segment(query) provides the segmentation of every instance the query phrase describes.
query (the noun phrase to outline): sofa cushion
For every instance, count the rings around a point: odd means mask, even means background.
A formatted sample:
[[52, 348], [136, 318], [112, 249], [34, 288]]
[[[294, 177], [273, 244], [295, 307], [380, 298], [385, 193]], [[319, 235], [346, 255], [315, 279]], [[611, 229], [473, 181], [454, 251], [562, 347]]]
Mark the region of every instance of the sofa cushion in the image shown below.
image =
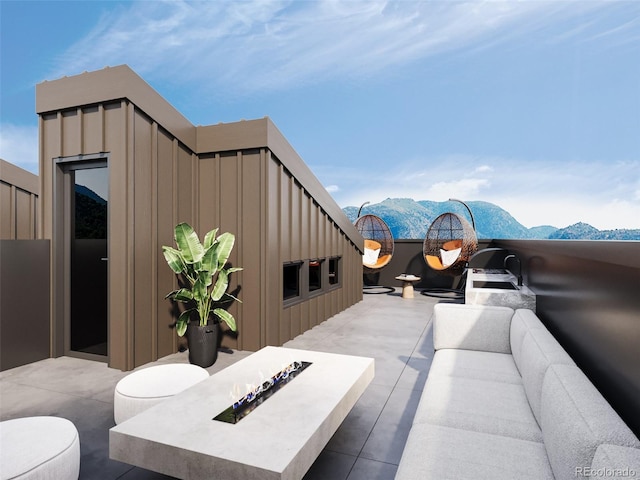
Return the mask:
[[510, 325], [514, 310], [508, 307], [473, 305], [447, 304], [437, 304], [434, 308], [433, 332], [435, 349], [452, 348], [503, 353], [511, 353], [510, 342]]
[[521, 385], [522, 379], [515, 365], [512, 355], [499, 353], [467, 350], [447, 349], [440, 349], [434, 357], [430, 370], [428, 375], [442, 375], [503, 382]]
[[532, 414], [522, 385], [468, 378], [439, 375], [429, 375], [414, 420], [414, 424], [426, 423], [540, 442], [542, 441], [542, 434], [538, 425]]
[[588, 473], [593, 478], [603, 478], [619, 480], [627, 480], [631, 478], [640, 478], [640, 449], [607, 444], [600, 444], [597, 449], [589, 471], [580, 470], [575, 473], [577, 477]]
[[640, 442], [579, 368], [571, 365], [551, 365], [547, 370], [542, 387], [541, 408], [541, 424], [544, 442], [555, 477], [559, 479], [576, 478], [576, 469], [591, 466], [598, 446], [603, 443], [639, 448]]
[[429, 424], [413, 424], [395, 479], [399, 480], [506, 480], [523, 479], [540, 480], [553, 479], [543, 444], [514, 438]]
[[543, 381], [547, 370], [552, 364], [576, 365], [571, 358], [552, 335], [544, 328], [531, 328], [526, 334], [522, 344], [520, 361], [516, 363], [521, 375], [525, 390], [533, 413], [539, 423], [541, 422], [540, 407]]
[[513, 383], [522, 386], [522, 380], [512, 356], [506, 353], [483, 352], [472, 350], [460, 350], [445, 348], [436, 352], [429, 370], [429, 376], [443, 375], [454, 377], [474, 378], [478, 380], [490, 380], [498, 382]]
[[533, 311], [526, 309], [517, 309], [512, 318], [510, 329], [510, 342], [511, 352], [517, 365], [519, 365], [521, 361], [521, 350], [524, 339], [527, 333], [532, 329], [546, 329], [540, 320]]

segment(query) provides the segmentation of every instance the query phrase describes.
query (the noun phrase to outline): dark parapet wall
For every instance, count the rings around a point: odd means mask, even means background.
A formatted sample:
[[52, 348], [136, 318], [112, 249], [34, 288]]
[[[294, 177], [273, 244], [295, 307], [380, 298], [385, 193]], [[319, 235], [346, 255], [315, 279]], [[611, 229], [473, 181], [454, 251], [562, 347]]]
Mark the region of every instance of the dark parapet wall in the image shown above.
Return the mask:
[[0, 370], [3, 371], [50, 357], [49, 289], [49, 254], [50, 242], [46, 240], [0, 240], [0, 323]]
[[640, 242], [588, 241], [514, 241], [501, 240], [494, 242], [494, 246], [504, 248], [520, 255], [525, 275], [525, 282], [537, 294], [537, 313], [544, 323], [633, 431], [640, 436]]

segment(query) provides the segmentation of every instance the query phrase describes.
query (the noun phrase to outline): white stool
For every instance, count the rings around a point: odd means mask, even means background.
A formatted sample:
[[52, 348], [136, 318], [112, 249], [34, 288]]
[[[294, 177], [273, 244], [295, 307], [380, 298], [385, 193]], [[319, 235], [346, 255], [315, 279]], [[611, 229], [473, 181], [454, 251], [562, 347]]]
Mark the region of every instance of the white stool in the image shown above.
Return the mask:
[[167, 364], [145, 368], [130, 374], [119, 381], [115, 387], [114, 398], [114, 423], [119, 424], [170, 397], [209, 377], [208, 373], [204, 368], [190, 364]]
[[74, 424], [67, 419], [48, 416], [36, 416], [7, 420], [0, 423], [0, 478], [5, 479], [34, 480], [48, 479], [65, 480], [77, 480], [79, 476], [80, 464], [80, 446], [78, 432]]

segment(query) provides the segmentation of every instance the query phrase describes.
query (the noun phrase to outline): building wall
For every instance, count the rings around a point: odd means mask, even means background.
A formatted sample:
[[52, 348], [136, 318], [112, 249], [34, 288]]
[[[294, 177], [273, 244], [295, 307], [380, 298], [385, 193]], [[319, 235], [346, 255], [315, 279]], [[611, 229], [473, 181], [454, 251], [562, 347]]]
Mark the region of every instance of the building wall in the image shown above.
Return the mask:
[[0, 239], [7, 240], [18, 239], [22, 240], [38, 238], [38, 232], [37, 221], [39, 210], [38, 204], [39, 184], [37, 176], [12, 164], [0, 159]]
[[63, 319], [69, 315], [63, 287], [67, 282], [68, 253], [64, 248], [62, 233], [62, 208], [53, 196], [63, 188], [57, 159], [72, 157], [99, 157], [108, 154], [109, 181], [109, 347], [110, 365], [117, 368], [130, 369], [176, 351], [177, 341], [171, 326], [173, 322], [171, 307], [163, 296], [174, 288], [175, 278], [167, 268], [159, 246], [173, 243], [173, 226], [181, 221], [194, 222], [195, 193], [192, 184], [196, 158], [192, 152], [130, 101], [118, 100], [41, 115], [40, 129], [43, 215], [43, 237], [55, 239], [52, 245], [54, 254], [52, 291], [55, 331], [54, 356], [65, 353]]
[[[214, 227], [235, 233], [237, 241], [230, 262], [245, 269], [232, 275], [230, 289], [239, 288], [241, 301], [230, 308], [238, 320], [239, 335], [225, 337], [225, 345], [253, 351], [266, 345], [278, 345], [361, 299], [362, 271], [361, 260], [362, 238], [337, 205], [269, 119], [201, 127], [194, 127], [125, 65], [39, 84], [36, 93], [36, 105], [40, 118], [40, 161], [42, 201], [41, 236], [52, 239], [52, 355], [65, 354], [65, 323], [69, 310], [67, 297], [69, 252], [63, 234], [65, 205], [60, 199], [66, 180], [58, 163], [62, 159], [87, 160], [106, 157], [109, 169], [109, 362], [112, 367], [128, 370], [176, 351], [180, 342], [172, 328], [177, 307], [163, 297], [177, 287], [177, 279], [166, 264], [160, 247], [173, 244], [173, 227], [180, 222], [190, 222], [201, 236]], [[342, 256], [342, 283], [336, 288], [284, 309], [282, 298], [282, 275], [283, 261], [321, 259], [335, 255]]]
[[[266, 345], [280, 345], [361, 300], [362, 262], [358, 248], [318, 203], [308, 190], [296, 179], [284, 164], [300, 161], [291, 157], [283, 161], [268, 147], [248, 147], [239, 150], [201, 153], [198, 167], [199, 215], [198, 228], [201, 236], [214, 227], [235, 233], [237, 242], [230, 261], [244, 269], [234, 275], [229, 289], [241, 288], [239, 293], [242, 303], [235, 303], [229, 310], [238, 318], [238, 338], [226, 337], [225, 344], [233, 348], [256, 350]], [[291, 262], [307, 262], [319, 259], [326, 260], [340, 256], [342, 285], [334, 289], [327, 288], [318, 294], [285, 307], [283, 300], [283, 264]], [[256, 126], [245, 122], [236, 124], [237, 129], [252, 128]], [[260, 120], [265, 126], [269, 120]], [[214, 133], [209, 127], [207, 134]]]

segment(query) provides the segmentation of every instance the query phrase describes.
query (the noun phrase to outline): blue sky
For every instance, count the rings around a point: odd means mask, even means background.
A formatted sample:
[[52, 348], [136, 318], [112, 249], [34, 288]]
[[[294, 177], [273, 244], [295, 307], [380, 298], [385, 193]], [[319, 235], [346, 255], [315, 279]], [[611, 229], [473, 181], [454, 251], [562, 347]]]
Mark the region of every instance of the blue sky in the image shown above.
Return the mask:
[[496, 202], [527, 227], [545, 224], [563, 227], [582, 220], [598, 228], [640, 228], [640, 2], [636, 1], [338, 1], [238, 1], [234, 2], [0, 1], [0, 157], [37, 174], [37, 116], [35, 112], [35, 85], [39, 82], [126, 63], [196, 126], [269, 116], [342, 207], [398, 197], [441, 201], [451, 197]]

